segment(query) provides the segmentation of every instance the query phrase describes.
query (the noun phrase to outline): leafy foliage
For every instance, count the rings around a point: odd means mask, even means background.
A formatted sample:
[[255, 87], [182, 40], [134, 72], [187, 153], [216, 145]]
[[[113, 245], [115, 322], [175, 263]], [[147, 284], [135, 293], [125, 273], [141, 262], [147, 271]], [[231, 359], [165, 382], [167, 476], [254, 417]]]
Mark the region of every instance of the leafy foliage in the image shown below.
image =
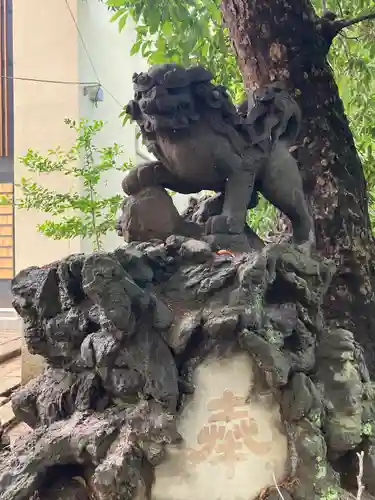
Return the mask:
[[[137, 39], [131, 50], [132, 54], [141, 53], [151, 64], [170, 61], [186, 64], [200, 63], [209, 68], [216, 76], [217, 80], [228, 88], [234, 101], [239, 102], [244, 96], [243, 84], [230, 43], [227, 31], [223, 25], [219, 6], [221, 0], [188, 0], [184, 2], [177, 0], [106, 0], [107, 5], [114, 12], [112, 20], [117, 22], [120, 30], [124, 28], [130, 16], [136, 23]], [[375, 22], [370, 21], [355, 25], [336, 38], [330, 53], [330, 61], [334, 70], [344, 104], [351, 123], [359, 153], [363, 163], [368, 183], [370, 203], [370, 215], [375, 225], [375, 168], [373, 154], [375, 130]], [[327, 7], [341, 17], [355, 17], [374, 9], [373, 0], [327, 0]], [[260, 232], [269, 230], [275, 218], [275, 210], [263, 200], [256, 210], [262, 215], [251, 213], [249, 217], [251, 226]], [[312, 0], [318, 13], [322, 13], [323, 2], [319, 0]]]
[[[100, 250], [102, 246], [102, 237], [115, 227], [116, 215], [122, 197], [118, 195], [103, 198], [99, 197], [98, 186], [106, 171], [113, 170], [123, 171], [131, 167], [131, 163], [120, 163], [119, 159], [122, 153], [122, 148], [117, 144], [102, 148], [95, 146], [94, 139], [104, 126], [103, 121], [94, 121], [90, 124], [85, 119], [77, 123], [69, 118], [64, 122], [77, 133], [74, 145], [67, 153], [59, 149], [49, 150], [46, 156], [30, 149], [20, 160], [31, 173], [46, 174], [58, 172], [65, 176], [77, 178], [79, 187], [83, 187], [83, 192], [56, 192], [44, 187], [33, 180], [22, 178], [20, 186], [22, 190], [23, 197], [15, 202], [19, 208], [30, 210], [35, 209], [49, 214], [54, 217], [38, 225], [38, 230], [46, 236], [55, 239], [71, 239], [79, 236], [92, 240], [94, 250]], [[3, 205], [10, 202], [6, 199], [2, 199]]]
[[230, 50], [230, 44], [226, 29], [222, 25], [222, 19], [218, 0], [191, 0], [184, 2], [177, 0], [107, 0], [107, 5], [115, 10], [112, 19], [118, 22], [119, 30], [123, 29], [129, 16], [136, 22], [137, 39], [131, 50], [131, 54], [141, 53], [151, 65], [168, 61], [180, 63], [186, 65], [198, 63], [202, 64], [209, 68], [222, 84], [226, 85], [230, 91], [234, 100], [237, 101], [244, 97], [242, 79], [234, 56]]

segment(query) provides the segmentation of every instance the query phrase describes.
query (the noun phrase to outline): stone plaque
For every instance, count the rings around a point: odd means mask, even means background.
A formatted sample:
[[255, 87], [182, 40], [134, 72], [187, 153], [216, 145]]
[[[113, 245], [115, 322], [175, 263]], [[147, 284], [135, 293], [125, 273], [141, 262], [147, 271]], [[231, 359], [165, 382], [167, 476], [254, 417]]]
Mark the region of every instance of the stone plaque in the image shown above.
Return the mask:
[[274, 401], [265, 403], [259, 401], [247, 403], [249, 392], [254, 382], [254, 363], [247, 353], [237, 353], [221, 359], [210, 357], [197, 368], [195, 375], [196, 391], [181, 413], [178, 428], [185, 442], [178, 446], [169, 446], [167, 459], [155, 469], [155, 482], [152, 492], [152, 500], [249, 500], [257, 496], [261, 490], [273, 484], [273, 473], [277, 481], [281, 481], [286, 473], [287, 453], [287, 440], [282, 431], [278, 404]]

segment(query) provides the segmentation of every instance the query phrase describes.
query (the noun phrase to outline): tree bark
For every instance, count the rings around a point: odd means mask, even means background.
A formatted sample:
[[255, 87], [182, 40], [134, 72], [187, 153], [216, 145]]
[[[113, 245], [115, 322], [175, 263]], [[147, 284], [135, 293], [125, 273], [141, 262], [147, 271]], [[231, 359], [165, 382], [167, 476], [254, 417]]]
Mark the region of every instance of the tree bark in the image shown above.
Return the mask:
[[325, 312], [328, 323], [351, 329], [364, 348], [370, 370], [375, 374], [375, 345], [373, 332], [375, 325], [374, 283], [372, 273], [373, 242], [368, 213], [366, 184], [361, 164], [332, 72], [327, 60], [327, 55], [331, 42], [325, 20], [317, 17], [309, 0], [222, 0], [222, 9], [246, 87], [251, 89], [275, 80], [287, 81], [302, 108], [303, 124], [296, 153], [304, 180], [305, 191], [314, 215], [317, 239], [317, 249], [323, 255], [334, 260], [338, 268], [325, 303]]

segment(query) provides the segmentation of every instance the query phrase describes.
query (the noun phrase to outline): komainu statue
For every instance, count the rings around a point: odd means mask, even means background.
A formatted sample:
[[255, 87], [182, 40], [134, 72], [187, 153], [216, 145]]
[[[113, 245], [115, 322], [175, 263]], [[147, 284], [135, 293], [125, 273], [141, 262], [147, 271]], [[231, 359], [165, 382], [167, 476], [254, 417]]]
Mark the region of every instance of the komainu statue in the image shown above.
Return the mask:
[[[272, 84], [254, 93], [249, 100], [237, 109], [223, 86], [212, 84], [213, 75], [201, 66], [185, 68], [176, 64], [153, 65], [147, 73], [133, 74], [134, 98], [127, 106], [126, 111], [139, 126], [146, 146], [158, 160], [139, 165], [130, 171], [122, 183], [125, 194], [136, 196], [144, 189], [154, 187], [169, 189], [181, 193], [196, 193], [203, 190], [214, 190], [218, 195], [205, 203], [195, 216], [195, 223], [205, 223], [206, 235], [220, 234], [235, 235], [244, 234], [247, 210], [257, 205], [259, 192], [291, 220], [295, 244], [314, 243], [313, 224], [304, 195], [301, 176], [296, 161], [288, 151], [298, 133], [301, 117], [298, 105], [280, 84]], [[219, 211], [209, 210], [213, 202]]]

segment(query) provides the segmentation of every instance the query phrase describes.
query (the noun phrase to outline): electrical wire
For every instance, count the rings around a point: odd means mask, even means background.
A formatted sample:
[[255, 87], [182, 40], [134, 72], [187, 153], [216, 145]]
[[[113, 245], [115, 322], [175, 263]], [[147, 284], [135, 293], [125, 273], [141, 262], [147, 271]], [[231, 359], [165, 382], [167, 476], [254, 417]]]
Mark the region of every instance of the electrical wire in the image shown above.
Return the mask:
[[95, 67], [94, 63], [84, 39], [79, 27], [78, 23], [70, 6], [68, 0], [64, 0], [74, 24], [78, 35], [80, 39], [89, 61], [95, 76], [97, 79], [97, 84], [112, 98], [115, 103], [119, 105], [122, 110], [124, 107], [120, 102], [107, 88], [102, 85], [101, 80]]
[[20, 77], [10, 76], [0, 75], [0, 78], [4, 79], [15, 80], [34, 82], [41, 83], [63, 84], [69, 85], [86, 86], [101, 85], [97, 82], [83, 82], [69, 81], [55, 80], [43, 79], [24, 77]]
[[[123, 111], [124, 107], [120, 102], [107, 88], [102, 85], [99, 76], [89, 52], [88, 48], [81, 33], [77, 22], [68, 2], [68, 0], [64, 0], [75, 26], [79, 37], [92, 67], [94, 73], [99, 83], [99, 85], [113, 100]], [[135, 145], [137, 154], [143, 156], [139, 150], [139, 146], [137, 138], [135, 136]], [[149, 161], [151, 159], [144, 157]]]
[[64, 0], [69, 12], [77, 31], [77, 32], [82, 44], [90, 63], [96, 78], [100, 84], [100, 79], [97, 72], [94, 64], [87, 47], [81, 32], [78, 25], [77, 21], [71, 8], [69, 4], [68, 0]]
[[81, 82], [71, 81], [55, 80], [43, 79], [24, 77], [20, 77], [0, 75], [0, 79], [14, 80], [31, 82], [42, 83], [61, 84], [65, 85], [88, 86], [95, 86], [97, 85], [103, 89], [113, 100], [122, 110], [124, 107], [118, 99], [104, 86], [98, 82]]
[[119, 105], [121, 109], [124, 109], [124, 105], [122, 104], [121, 103], [107, 88], [101, 84], [99, 84], [108, 95], [112, 98], [115, 103]]

